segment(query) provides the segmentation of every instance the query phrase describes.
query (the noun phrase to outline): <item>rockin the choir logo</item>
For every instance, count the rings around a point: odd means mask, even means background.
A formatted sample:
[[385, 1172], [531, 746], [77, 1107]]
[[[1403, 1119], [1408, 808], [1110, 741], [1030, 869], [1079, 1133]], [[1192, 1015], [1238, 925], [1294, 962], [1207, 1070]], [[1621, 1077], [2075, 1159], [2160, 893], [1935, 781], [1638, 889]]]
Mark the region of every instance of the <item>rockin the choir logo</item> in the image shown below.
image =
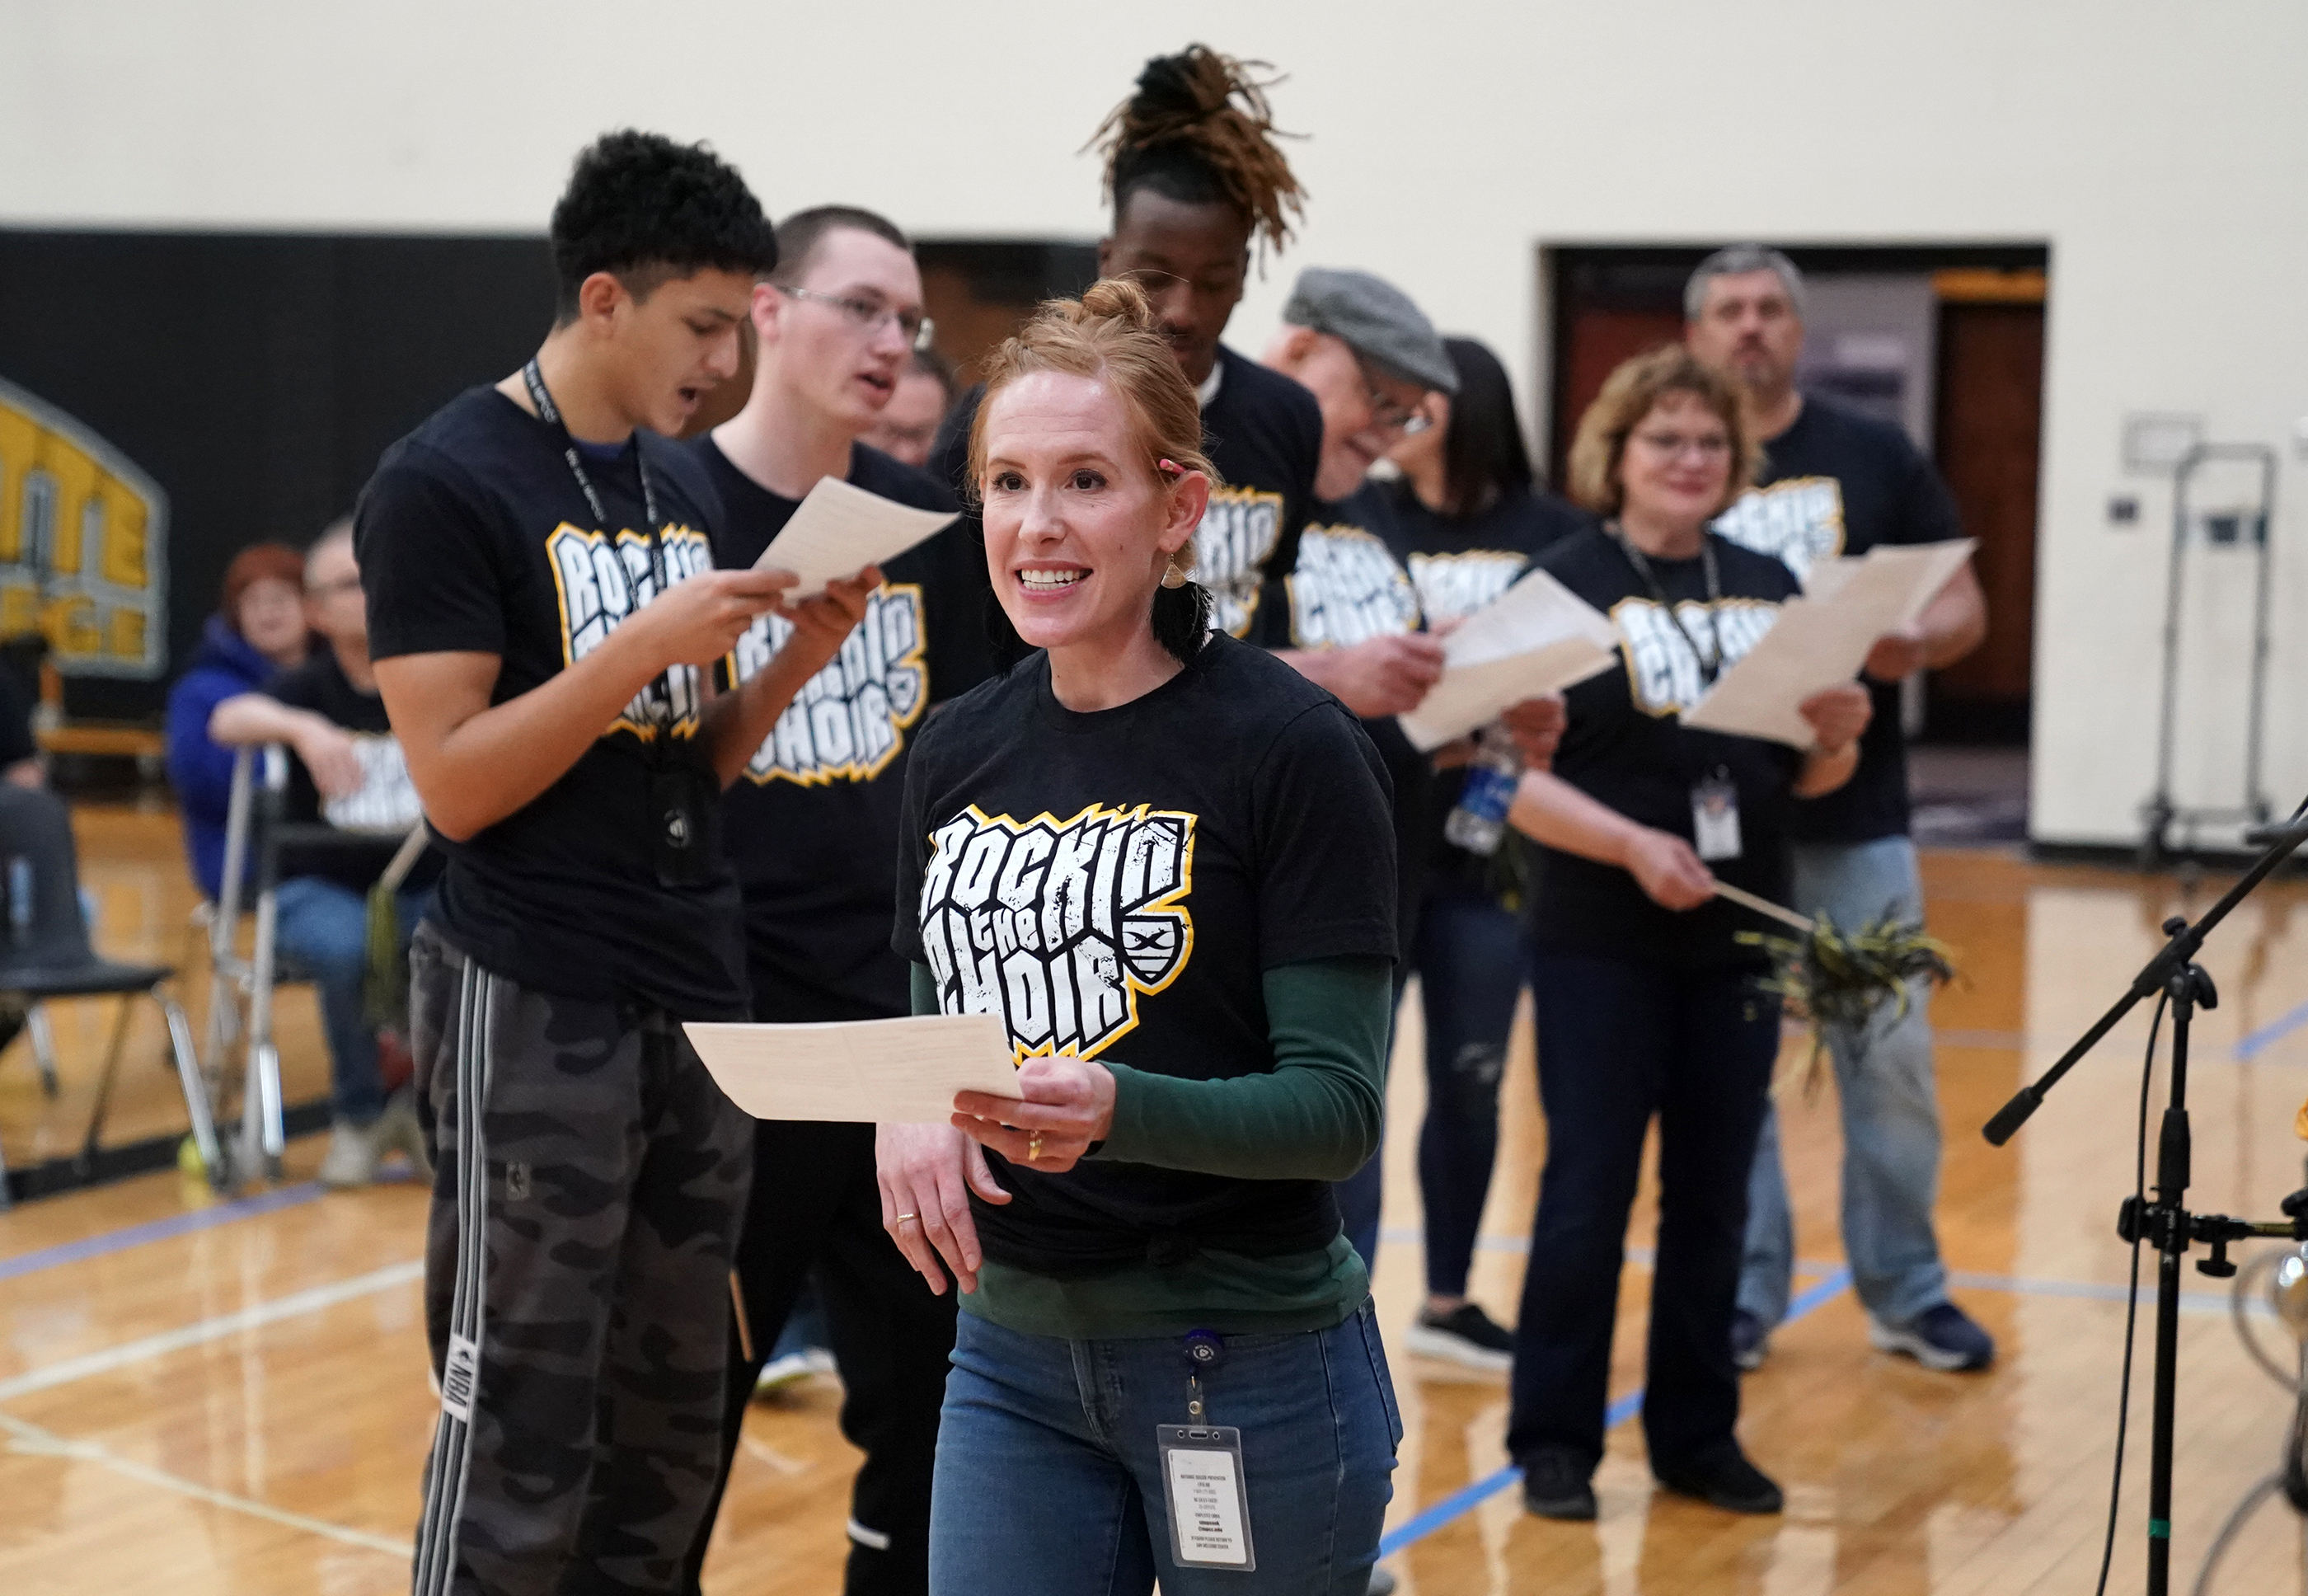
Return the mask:
[[1523, 554], [1506, 550], [1477, 549], [1453, 554], [1411, 553], [1408, 563], [1409, 574], [1428, 624], [1437, 625], [1470, 615], [1502, 595], [1525, 570], [1529, 562]]
[[[546, 539], [546, 548], [559, 592], [565, 664], [573, 665], [601, 644], [619, 624], [657, 596], [650, 538], [628, 530], [614, 535], [581, 530], [564, 522]], [[647, 740], [669, 725], [679, 737], [693, 736], [702, 703], [699, 671], [693, 666], [669, 668], [633, 698], [609, 730], [624, 729]], [[694, 529], [677, 524], [662, 529], [660, 539], [667, 586], [712, 567], [709, 540]]]
[[1231, 487], [1214, 489], [1194, 535], [1195, 562], [1191, 575], [1211, 597], [1213, 624], [1237, 638], [1246, 636], [1260, 600], [1265, 564], [1279, 540], [1283, 522], [1283, 496], [1262, 490]]
[[1310, 527], [1303, 533], [1296, 569], [1288, 581], [1293, 642], [1305, 649], [1352, 646], [1375, 637], [1405, 634], [1417, 629], [1420, 615], [1417, 594], [1408, 577], [1382, 540], [1366, 531], [1352, 527]]
[[1800, 582], [1806, 582], [1813, 563], [1839, 555], [1846, 540], [1844, 509], [1839, 479], [1830, 477], [1792, 478], [1747, 492], [1713, 523], [1713, 531], [1746, 548], [1782, 560]]
[[1657, 717], [1690, 711], [1708, 689], [1693, 644], [1710, 652], [1720, 650], [1719, 666], [1725, 669], [1744, 656], [1778, 620], [1778, 606], [1766, 601], [1728, 599], [1713, 607], [1695, 600], [1676, 604], [1675, 618], [1652, 600], [1630, 598], [1613, 607], [1611, 617], [1621, 635], [1633, 701], [1640, 710]]
[[1026, 823], [970, 807], [936, 830], [921, 895], [920, 924], [926, 953], [944, 1013], [991, 1013], [1003, 1018], [1018, 1061], [1037, 1055], [1093, 1057], [1139, 1023], [1139, 998], [1163, 991], [1182, 971], [1192, 955], [1193, 923], [1184, 902], [1191, 891], [1195, 816], [1183, 812], [1093, 806], [1062, 822], [1046, 814]]
[[[745, 776], [758, 784], [781, 780], [809, 786], [839, 781], [869, 781], [887, 767], [903, 746], [905, 733], [921, 717], [928, 698], [922, 588], [917, 584], [884, 584], [870, 596], [866, 615], [843, 642], [838, 656], [816, 674], [786, 710], [747, 764]], [[757, 619], [736, 644], [735, 667], [739, 680], [747, 679], [769, 662], [794, 630], [790, 623], [771, 614]]]

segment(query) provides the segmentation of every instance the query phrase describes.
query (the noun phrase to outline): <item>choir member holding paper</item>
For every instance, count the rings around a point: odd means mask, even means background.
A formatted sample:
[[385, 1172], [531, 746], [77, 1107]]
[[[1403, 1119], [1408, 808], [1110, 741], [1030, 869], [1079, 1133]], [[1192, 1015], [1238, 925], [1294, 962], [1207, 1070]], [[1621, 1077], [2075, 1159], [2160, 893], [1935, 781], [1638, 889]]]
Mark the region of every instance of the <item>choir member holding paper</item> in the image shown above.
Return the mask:
[[1750, 479], [1754, 450], [1737, 392], [1678, 347], [1634, 358], [1615, 372], [1581, 422], [1571, 459], [1573, 495], [1608, 521], [1550, 549], [1540, 566], [1615, 622], [1623, 666], [1570, 688], [1570, 721], [1551, 771], [1525, 774], [1510, 820], [1542, 846], [1529, 914], [1541, 1091], [1549, 1123], [1548, 1150], [1519, 1323], [1509, 1438], [1532, 1511], [1563, 1519], [1595, 1516], [1590, 1475], [1600, 1457], [1622, 1246], [1649, 1120], [1660, 1118], [1662, 1194], [1643, 1419], [1654, 1472], [1666, 1487], [1735, 1512], [1778, 1512], [1781, 1492], [1744, 1456], [1733, 1435], [1739, 1393], [1729, 1343], [1749, 1170], [1778, 1040], [1778, 1004], [1755, 988], [1763, 955], [1735, 938], [1754, 917], [1713, 897], [1714, 876], [1775, 900], [1786, 892], [1786, 818], [1793, 798], [1829, 791], [1849, 778], [1870, 704], [1856, 683], [1817, 692], [1802, 705], [1814, 748], [1687, 729], [1680, 720], [1725, 669], [1757, 643], [1798, 585], [1784, 565], [1712, 536], [1707, 527]]

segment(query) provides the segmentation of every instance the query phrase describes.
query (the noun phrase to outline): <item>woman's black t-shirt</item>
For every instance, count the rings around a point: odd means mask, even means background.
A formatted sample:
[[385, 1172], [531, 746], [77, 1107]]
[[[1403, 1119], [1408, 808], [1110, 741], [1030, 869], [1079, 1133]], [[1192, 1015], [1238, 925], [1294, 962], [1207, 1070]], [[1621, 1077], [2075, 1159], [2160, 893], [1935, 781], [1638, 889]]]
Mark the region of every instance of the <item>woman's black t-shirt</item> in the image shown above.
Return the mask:
[[[883, 565], [883, 582], [837, 657], [805, 686], [757, 750], [724, 801], [725, 835], [744, 894], [754, 1017], [768, 1022], [803, 1022], [900, 1015], [909, 1009], [908, 967], [890, 948], [899, 839], [898, 816], [910, 743], [930, 705], [964, 692], [991, 673], [983, 619], [989, 587], [983, 546], [959, 522]], [[724, 514], [713, 535], [718, 565], [750, 567], [791, 518], [800, 503], [769, 491], [739, 470], [708, 436], [688, 445], [710, 476]], [[928, 510], [959, 510], [935, 479], [861, 444], [853, 445], [848, 482], [883, 498]], [[767, 663], [791, 634], [791, 624], [773, 615], [762, 617], [738, 643], [733, 663], [741, 681]]]
[[[1596, 527], [1567, 539], [1542, 556], [1538, 565], [1613, 619], [1620, 636], [1620, 666], [1568, 690], [1569, 723], [1553, 764], [1554, 773], [1614, 810], [1641, 824], [1693, 840], [1693, 788], [1722, 772], [1736, 788], [1742, 853], [1709, 863], [1718, 878], [1782, 902], [1787, 890], [1787, 823], [1803, 755], [1783, 744], [1684, 728], [1679, 718], [1706, 690], [1696, 647], [1712, 652], [1719, 643], [1724, 668], [1744, 656], [1776, 621], [1779, 604], [1799, 589], [1781, 563], [1715, 537], [1722, 601], [1709, 607], [1701, 559], [1649, 561], [1683, 626], [1681, 632], [1653, 598], [1621, 545]], [[1542, 846], [1529, 913], [1532, 940], [1542, 949], [1694, 968], [1758, 965], [1761, 952], [1734, 938], [1740, 931], [1770, 930], [1753, 912], [1718, 899], [1681, 914], [1657, 905], [1623, 867]]]
[[[1113, 1058], [1141, 1071], [1196, 1080], [1231, 1079], [1272, 1070], [1262, 972], [1288, 964], [1334, 958], [1391, 959], [1396, 953], [1385, 773], [1373, 747], [1335, 699], [1264, 651], [1215, 633], [1195, 660], [1154, 692], [1112, 710], [1080, 714], [1058, 703], [1041, 652], [947, 705], [918, 738], [907, 773], [894, 948], [931, 971], [943, 1011], [1001, 1014], [1019, 1060], [1038, 1054]], [[1320, 1181], [1256, 1181], [1093, 1159], [1060, 1176], [1018, 1168], [989, 1154], [1013, 1202], [972, 1208], [989, 1257], [1060, 1277], [1141, 1260], [1177, 1239], [1258, 1256], [1322, 1247], [1338, 1234], [1329, 1187]]]
[[[1407, 478], [1379, 487], [1391, 513], [1382, 530], [1417, 591], [1426, 625], [1436, 629], [1462, 619], [1497, 599], [1546, 548], [1594, 524], [1594, 517], [1551, 494], [1532, 488], [1504, 496], [1477, 515], [1460, 518], [1438, 514], [1417, 497]], [[1449, 842], [1443, 833], [1444, 822], [1458, 802], [1464, 778], [1461, 768], [1436, 770], [1429, 794], [1423, 851], [1427, 863], [1425, 891], [1484, 893], [1490, 889], [1493, 862]]]
[[[1318, 405], [1311, 393], [1293, 379], [1221, 347], [1214, 371], [1218, 389], [1201, 410], [1204, 450], [1222, 479], [1196, 531], [1194, 579], [1210, 592], [1213, 624], [1237, 638], [1251, 636], [1268, 585], [1288, 572], [1313, 500], [1313, 485], [1320, 453], [1322, 424]], [[969, 390], [942, 425], [933, 456], [934, 470], [967, 502], [966, 472], [969, 434], [984, 393], [982, 385]]]
[[[587, 469], [614, 526], [599, 528], [566, 462], [559, 433], [491, 387], [463, 393], [387, 451], [356, 508], [355, 532], [374, 659], [436, 652], [486, 652], [502, 660], [490, 701], [500, 704], [544, 683], [590, 651], [657, 592], [635, 451], [645, 454], [668, 583], [711, 567], [712, 492], [700, 465], [676, 444], [639, 432], [623, 452], [588, 451]], [[431, 917], [453, 944], [489, 971], [538, 991], [574, 997], [637, 1002], [686, 1020], [745, 1018], [738, 889], [715, 838], [706, 841], [710, 867], [697, 885], [665, 885], [656, 867], [658, 760], [686, 772], [708, 791], [719, 785], [698, 735], [702, 681], [694, 668], [669, 669], [642, 692], [563, 776], [521, 808], [461, 843], [435, 834], [449, 861]], [[718, 807], [701, 817], [714, 830]]]

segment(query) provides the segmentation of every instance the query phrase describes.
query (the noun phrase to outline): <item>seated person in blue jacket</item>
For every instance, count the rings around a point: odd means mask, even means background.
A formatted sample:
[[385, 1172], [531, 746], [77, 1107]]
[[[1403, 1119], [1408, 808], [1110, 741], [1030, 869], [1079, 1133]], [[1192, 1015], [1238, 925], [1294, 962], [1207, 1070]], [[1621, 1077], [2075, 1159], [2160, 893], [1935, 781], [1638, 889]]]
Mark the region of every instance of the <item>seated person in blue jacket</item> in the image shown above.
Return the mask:
[[196, 883], [208, 901], [218, 901], [220, 886], [235, 751], [212, 741], [208, 726], [216, 706], [226, 699], [260, 687], [280, 671], [304, 664], [311, 643], [304, 601], [304, 555], [282, 543], [262, 543], [242, 549], [226, 567], [219, 610], [206, 621], [201, 643], [169, 695], [167, 709], [167, 770], [180, 804], [186, 846]]
[[[285, 816], [290, 825], [323, 823], [372, 841], [282, 849], [279, 863], [278, 944], [282, 954], [315, 976], [332, 1066], [332, 1134], [319, 1176], [323, 1184], [340, 1187], [366, 1185], [384, 1156], [399, 1148], [423, 1169], [422, 1139], [409, 1093], [386, 1091], [380, 1063], [380, 1036], [364, 1004], [369, 962], [367, 895], [407, 834], [421, 823], [421, 808], [377, 689], [369, 657], [365, 601], [349, 519], [326, 529], [306, 556], [302, 601], [307, 625], [327, 645], [256, 690], [227, 698], [211, 713], [207, 734], [223, 748], [278, 741], [294, 753]], [[422, 914], [424, 894], [438, 862], [426, 858], [409, 876], [400, 891], [400, 912], [404, 936]]]

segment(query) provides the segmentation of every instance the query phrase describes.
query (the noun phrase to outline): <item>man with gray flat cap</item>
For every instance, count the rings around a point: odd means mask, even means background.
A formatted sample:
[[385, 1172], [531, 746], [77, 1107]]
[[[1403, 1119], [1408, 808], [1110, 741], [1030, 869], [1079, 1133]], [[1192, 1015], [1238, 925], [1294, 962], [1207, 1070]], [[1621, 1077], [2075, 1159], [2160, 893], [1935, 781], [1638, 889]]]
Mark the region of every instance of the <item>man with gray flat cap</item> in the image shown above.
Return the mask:
[[[1394, 789], [1399, 945], [1411, 946], [1423, 883], [1434, 764], [1411, 746], [1394, 717], [1417, 707], [1442, 673], [1442, 644], [1426, 632], [1416, 589], [1389, 545], [1391, 504], [1365, 481], [1371, 466], [1407, 434], [1424, 429], [1428, 393], [1455, 394], [1457, 373], [1433, 324], [1402, 291], [1367, 272], [1309, 267], [1297, 280], [1262, 364], [1298, 381], [1314, 394], [1324, 424], [1313, 505], [1289, 570], [1259, 605], [1260, 641], [1357, 713], [1384, 760]], [[1381, 1156], [1337, 1189], [1347, 1235], [1368, 1265], [1374, 1265], [1379, 1219]], [[1563, 725], [1563, 701], [1553, 695], [1516, 706], [1506, 718], [1530, 765], [1545, 767]], [[1464, 747], [1437, 753], [1445, 762], [1465, 758]]]

